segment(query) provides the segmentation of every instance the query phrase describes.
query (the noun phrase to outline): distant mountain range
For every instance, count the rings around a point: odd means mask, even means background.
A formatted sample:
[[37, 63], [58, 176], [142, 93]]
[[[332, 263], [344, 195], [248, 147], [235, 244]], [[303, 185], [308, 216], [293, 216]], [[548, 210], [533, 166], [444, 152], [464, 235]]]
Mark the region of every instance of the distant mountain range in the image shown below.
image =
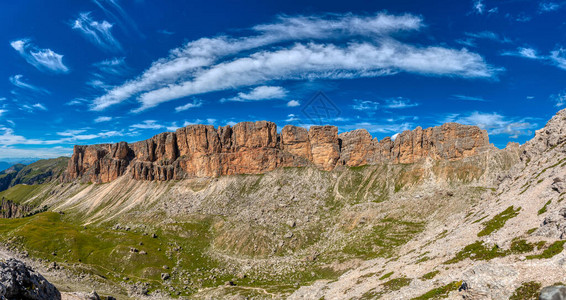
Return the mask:
[[0, 171], [3, 171], [14, 165], [19, 164], [27, 165], [35, 162], [39, 160], [39, 158], [5, 158], [0, 161]]

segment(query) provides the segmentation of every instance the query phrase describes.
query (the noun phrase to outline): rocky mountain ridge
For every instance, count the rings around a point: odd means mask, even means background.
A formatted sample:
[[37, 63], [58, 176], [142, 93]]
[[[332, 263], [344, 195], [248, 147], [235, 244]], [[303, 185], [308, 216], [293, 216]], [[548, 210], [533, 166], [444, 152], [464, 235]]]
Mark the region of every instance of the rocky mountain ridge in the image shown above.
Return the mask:
[[475, 155], [490, 147], [487, 132], [474, 126], [449, 123], [426, 129], [419, 127], [411, 131], [407, 130], [398, 135], [396, 139], [386, 138], [380, 141], [363, 129], [338, 134], [338, 128], [334, 126], [313, 126], [309, 129], [288, 125], [278, 133], [276, 123], [264, 121], [238, 123], [233, 126], [215, 127], [211, 125], [193, 125], [157, 135], [150, 139], [129, 144], [125, 142], [74, 147], [74, 152], [68, 164], [64, 177], [65, 181], [80, 179], [84, 182], [110, 182], [125, 174], [139, 180], [154, 180], [159, 181], [241, 174], [261, 174], [282, 167], [295, 167], [314, 166], [327, 171], [340, 166], [352, 167], [375, 164], [381, 162], [404, 163], [413, 163], [428, 157], [435, 159], [456, 160]]

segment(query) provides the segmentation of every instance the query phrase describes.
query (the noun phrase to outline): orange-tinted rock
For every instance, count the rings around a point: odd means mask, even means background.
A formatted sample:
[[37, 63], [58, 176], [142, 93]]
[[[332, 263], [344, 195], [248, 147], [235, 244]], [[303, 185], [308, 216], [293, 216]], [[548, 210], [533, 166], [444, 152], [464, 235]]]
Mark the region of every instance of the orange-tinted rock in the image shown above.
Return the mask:
[[377, 150], [374, 143], [372, 143], [372, 137], [366, 129], [359, 129], [353, 131], [342, 133], [338, 136], [341, 141], [341, 149], [339, 165], [354, 166], [358, 166], [373, 163], [376, 155]]
[[293, 126], [291, 125], [286, 125], [281, 132], [281, 146], [282, 150], [289, 152], [290, 154], [305, 158], [310, 161], [312, 161], [311, 145], [310, 144], [308, 131], [306, 128]]
[[309, 140], [311, 144], [312, 161], [315, 165], [320, 167], [325, 170], [332, 170], [336, 165], [336, 163], [340, 156], [340, 148], [337, 131], [339, 130], [334, 126], [312, 126], [309, 130]]
[[358, 166], [386, 161], [397, 163], [412, 163], [428, 157], [435, 159], [458, 159], [477, 154], [484, 147], [488, 145], [487, 133], [474, 126], [468, 126], [452, 123], [424, 130], [419, 127], [412, 131], [406, 131], [398, 135], [396, 139], [384, 138], [381, 142], [374, 138], [365, 130], [356, 130], [339, 134], [336, 126], [313, 126], [308, 130], [300, 127], [286, 126], [277, 135], [277, 127], [273, 122], [260, 121], [239, 123], [232, 127], [228, 126], [216, 128], [211, 125], [192, 125], [179, 129], [174, 133], [170, 132], [157, 135], [147, 140], [130, 144], [124, 143], [81, 146], [76, 146], [64, 177], [69, 181], [79, 178], [83, 181], [102, 182], [109, 182], [125, 174], [139, 180], [158, 180], [162, 181], [195, 177], [214, 177], [224, 175], [264, 173], [282, 167], [315, 166], [325, 170], [331, 170], [338, 166]]

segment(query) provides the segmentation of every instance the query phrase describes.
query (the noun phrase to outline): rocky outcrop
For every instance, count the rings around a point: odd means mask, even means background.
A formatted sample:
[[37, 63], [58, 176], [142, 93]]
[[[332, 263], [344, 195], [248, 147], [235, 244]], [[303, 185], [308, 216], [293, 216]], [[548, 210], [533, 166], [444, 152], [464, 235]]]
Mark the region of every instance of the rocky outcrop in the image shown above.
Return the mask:
[[539, 296], [539, 300], [562, 300], [566, 299], [566, 286], [562, 285], [556, 285], [554, 286], [549, 286], [542, 289]]
[[338, 166], [358, 166], [386, 161], [396, 163], [412, 163], [428, 157], [435, 159], [455, 160], [477, 154], [489, 145], [487, 133], [477, 127], [451, 123], [423, 130], [419, 127], [412, 131], [406, 131], [398, 135], [397, 139], [385, 138], [381, 141], [374, 138], [364, 129], [338, 134], [338, 128], [334, 126], [313, 126], [308, 129], [286, 125], [278, 135], [276, 126], [273, 122], [260, 121], [256, 122], [243, 122], [235, 125], [216, 128], [211, 125], [192, 125], [179, 129], [175, 132], [162, 133], [150, 139], [130, 144], [123, 143], [82, 146], [75, 146], [73, 155], [69, 162], [65, 176], [66, 181], [79, 178], [84, 181], [99, 182], [109, 182], [125, 174], [139, 180], [157, 180], [161, 181], [197, 177], [215, 177], [223, 175], [246, 174], [259, 174], [282, 167], [298, 167], [312, 165], [328, 171]]
[[28, 215], [33, 211], [33, 207], [28, 205], [21, 205], [13, 202], [2, 197], [0, 201], [0, 218], [19, 218], [24, 217]]
[[25, 265], [23, 262], [14, 259], [10, 259], [5, 262], [0, 262], [0, 299], [22, 299], [37, 300], [52, 299], [54, 300], [61, 299], [61, 295], [59, 291], [41, 275]]
[[559, 145], [563, 145], [566, 141], [566, 109], [562, 109], [548, 121], [544, 128], [540, 129], [535, 132], [535, 137], [521, 146], [522, 150], [521, 157], [522, 161], [528, 161], [546, 151]]

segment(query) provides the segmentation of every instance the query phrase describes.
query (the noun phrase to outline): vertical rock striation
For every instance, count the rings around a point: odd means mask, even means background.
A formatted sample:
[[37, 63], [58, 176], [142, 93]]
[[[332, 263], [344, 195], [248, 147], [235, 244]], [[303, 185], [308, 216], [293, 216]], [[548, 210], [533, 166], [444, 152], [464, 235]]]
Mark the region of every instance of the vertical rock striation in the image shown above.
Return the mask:
[[412, 163], [425, 158], [455, 160], [477, 154], [489, 145], [487, 133], [477, 127], [451, 123], [436, 127], [425, 129], [418, 127], [414, 130], [401, 132], [396, 139], [386, 138], [379, 141], [363, 129], [339, 134], [336, 126], [313, 126], [309, 129], [286, 125], [278, 135], [276, 126], [273, 122], [259, 121], [239, 123], [233, 126], [215, 127], [211, 125], [191, 125], [172, 132], [163, 133], [146, 140], [130, 144], [123, 142], [111, 144], [76, 146], [65, 175], [66, 180], [74, 180], [79, 178], [83, 181], [100, 182], [109, 182], [125, 174], [139, 180], [157, 180], [161, 181], [197, 177], [215, 177], [223, 175], [244, 174], [259, 174], [281, 167], [296, 167], [312, 165], [325, 170], [331, 170], [338, 166], [358, 166], [386, 161], [396, 163]]

